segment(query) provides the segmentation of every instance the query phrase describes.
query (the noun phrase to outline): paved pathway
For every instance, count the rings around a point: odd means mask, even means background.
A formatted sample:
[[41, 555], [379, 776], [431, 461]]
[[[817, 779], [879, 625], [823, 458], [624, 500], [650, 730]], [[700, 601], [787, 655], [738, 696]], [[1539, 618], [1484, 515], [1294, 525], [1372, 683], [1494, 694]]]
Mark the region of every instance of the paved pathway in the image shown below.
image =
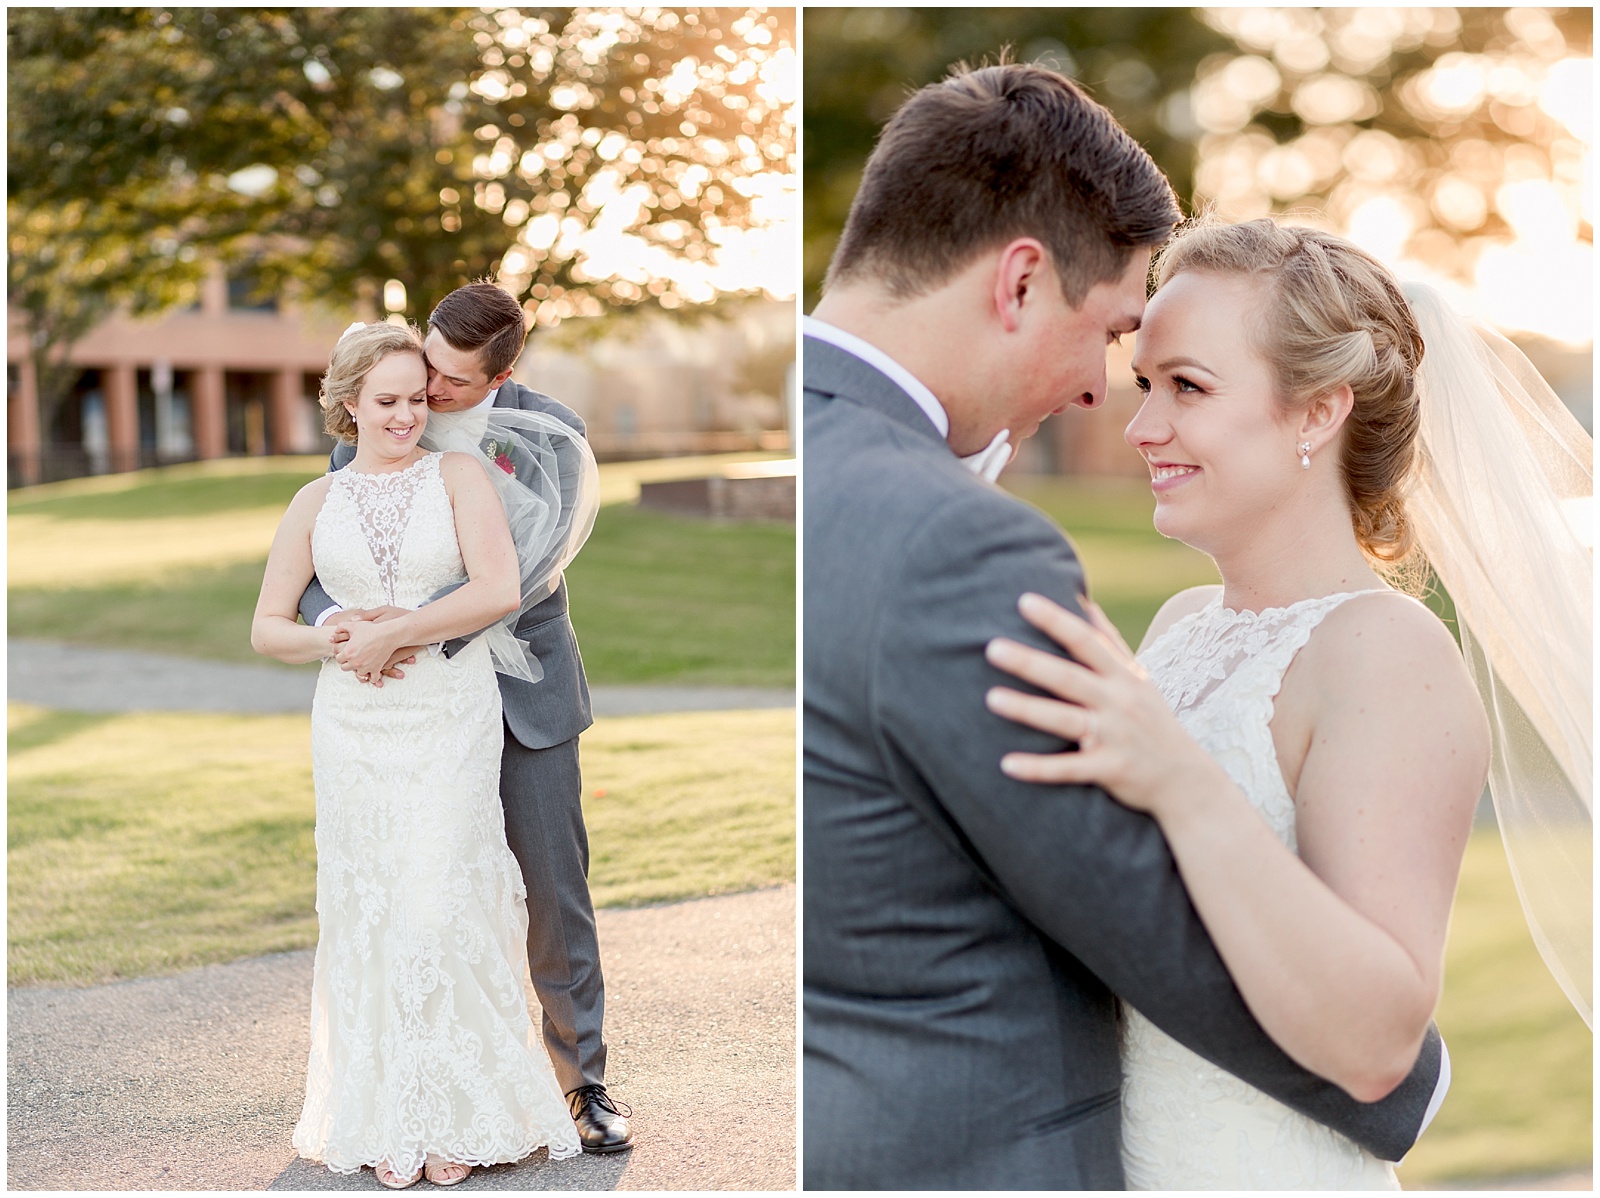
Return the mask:
[[[309, 712], [318, 669], [209, 662], [149, 653], [76, 647], [57, 643], [13, 639], [8, 642], [8, 696], [13, 700], [76, 711], [189, 710], [260, 713]], [[657, 686], [593, 686], [591, 694], [594, 713], [601, 717], [740, 708], [792, 708], [794, 691], [768, 688]]]
[[[380, 1190], [371, 1170], [342, 1177], [296, 1157], [289, 1139], [303, 1099], [312, 954], [303, 950], [175, 975], [81, 989], [20, 988], [7, 991], [7, 1182], [10, 1189], [189, 1190]], [[614, 1094], [633, 1105], [636, 1147], [628, 1153], [550, 1163], [542, 1151], [523, 1163], [476, 1171], [460, 1189], [790, 1190], [796, 1185], [795, 887], [790, 886], [665, 906], [597, 913], [607, 976], [608, 1083]]]

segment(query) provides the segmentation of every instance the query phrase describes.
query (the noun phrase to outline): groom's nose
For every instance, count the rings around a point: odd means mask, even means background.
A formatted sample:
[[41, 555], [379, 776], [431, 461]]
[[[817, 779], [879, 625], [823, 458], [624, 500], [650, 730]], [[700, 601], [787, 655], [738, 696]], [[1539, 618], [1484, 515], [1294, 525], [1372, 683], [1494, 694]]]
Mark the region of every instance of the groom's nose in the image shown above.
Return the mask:
[[1098, 376], [1089, 390], [1085, 390], [1071, 401], [1072, 405], [1088, 409], [1092, 409], [1104, 403], [1107, 391], [1107, 376], [1103, 365]]

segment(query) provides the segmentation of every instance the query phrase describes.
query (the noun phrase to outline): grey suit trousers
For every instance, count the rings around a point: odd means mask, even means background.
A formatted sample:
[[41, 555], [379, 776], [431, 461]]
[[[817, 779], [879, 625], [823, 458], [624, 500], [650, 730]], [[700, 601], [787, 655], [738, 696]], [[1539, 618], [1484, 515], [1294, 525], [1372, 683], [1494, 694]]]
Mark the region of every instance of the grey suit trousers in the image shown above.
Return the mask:
[[525, 748], [507, 728], [499, 781], [508, 843], [519, 864], [526, 885], [529, 920], [528, 947], [530, 974], [543, 1011], [543, 1038], [563, 1092], [604, 1081], [606, 1047], [602, 1037], [604, 990], [593, 907], [587, 884], [589, 852], [582, 810], [578, 738], [542, 750]]

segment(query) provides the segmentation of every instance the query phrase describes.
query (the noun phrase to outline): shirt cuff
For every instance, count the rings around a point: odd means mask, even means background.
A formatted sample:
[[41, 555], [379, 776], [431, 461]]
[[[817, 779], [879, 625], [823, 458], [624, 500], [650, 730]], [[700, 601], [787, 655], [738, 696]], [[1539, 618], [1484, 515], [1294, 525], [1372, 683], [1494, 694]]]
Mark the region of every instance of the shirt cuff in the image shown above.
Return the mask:
[[1439, 1077], [1432, 1097], [1423, 1119], [1418, 1135], [1425, 1131], [1440, 1109], [1444, 1100], [1451, 1081], [1450, 1060], [1447, 1047], [1441, 1037], [1441, 1061]]
[[[1451, 1081], [1451, 1072], [1448, 1050], [1441, 1036], [1440, 1041], [1441, 1058], [1440, 1070], [1433, 1093], [1417, 1133], [1419, 1140], [1437, 1114], [1442, 1105]], [[1406, 1158], [1403, 1154], [1401, 1159], [1393, 1163], [1397, 1166], [1403, 1165]]]
[[331, 616], [344, 610], [339, 604], [333, 604], [319, 614], [313, 623], [312, 627], [321, 627]]

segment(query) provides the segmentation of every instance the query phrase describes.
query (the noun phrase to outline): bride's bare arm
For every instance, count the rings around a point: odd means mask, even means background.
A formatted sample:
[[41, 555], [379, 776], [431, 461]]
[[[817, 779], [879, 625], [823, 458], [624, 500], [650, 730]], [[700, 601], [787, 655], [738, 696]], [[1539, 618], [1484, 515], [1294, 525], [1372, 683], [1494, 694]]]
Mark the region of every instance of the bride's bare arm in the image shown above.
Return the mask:
[[330, 484], [325, 476], [311, 482], [297, 492], [274, 535], [252, 624], [251, 643], [255, 652], [291, 663], [303, 663], [330, 656], [332, 628], [317, 628], [297, 623], [299, 601], [314, 573], [311, 550], [311, 531]]
[[444, 597], [388, 620], [347, 624], [348, 638], [336, 644], [335, 655], [343, 668], [363, 674], [375, 674], [402, 648], [431, 644], [478, 631], [516, 610], [520, 603], [519, 564], [502, 506], [481, 464], [464, 453], [446, 453], [441, 462], [441, 475], [452, 500], [457, 538], [469, 581]]
[[1077, 752], [1007, 758], [1007, 773], [1036, 781], [1099, 781], [1119, 799], [1159, 819], [1187, 889], [1250, 1008], [1272, 1037], [1298, 1062], [1365, 1102], [1384, 1097], [1410, 1070], [1439, 995], [1446, 925], [1461, 858], [1488, 764], [1487, 723], [1455, 646], [1441, 624], [1421, 607], [1395, 595], [1349, 601], [1327, 617], [1286, 677], [1273, 730], [1295, 801], [1300, 857], [1286, 849], [1226, 773], [1189, 738], [1151, 685], [1087, 625], [1045, 601], [1029, 602], [1029, 619], [1063, 644], [1083, 665], [1006, 642], [992, 645], [990, 660], [1068, 703], [999, 689], [990, 698], [997, 713], [1084, 743]]

